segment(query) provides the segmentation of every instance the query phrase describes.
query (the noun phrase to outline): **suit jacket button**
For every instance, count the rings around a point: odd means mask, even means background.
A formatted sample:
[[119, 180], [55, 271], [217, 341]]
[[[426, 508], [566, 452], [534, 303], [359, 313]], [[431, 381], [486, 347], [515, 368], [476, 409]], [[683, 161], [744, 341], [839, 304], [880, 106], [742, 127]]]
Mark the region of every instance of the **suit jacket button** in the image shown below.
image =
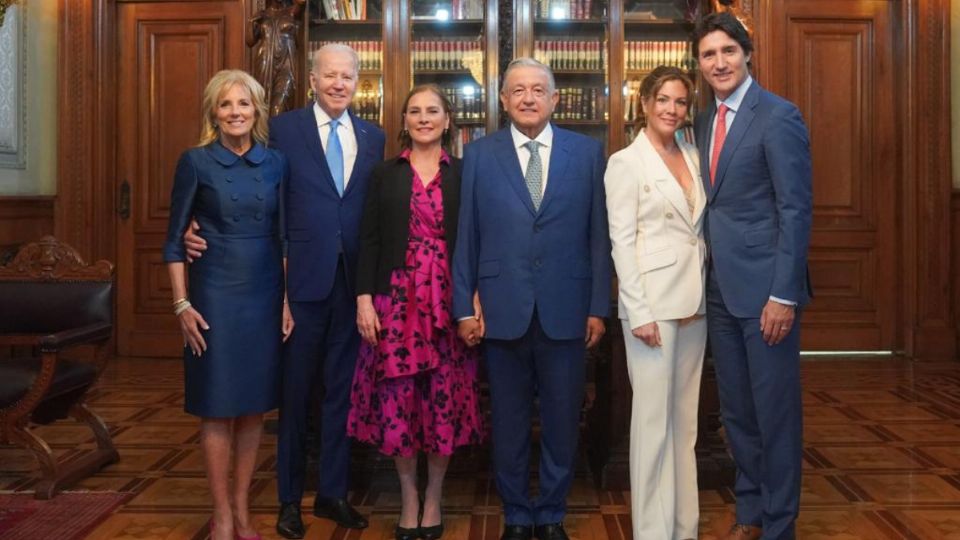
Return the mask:
[[263, 199], [264, 201], [264, 195], [260, 193], [257, 193], [256, 196], [257, 199], [262, 201]]
[[229, 177], [226, 177], [225, 180], [226, 182], [231, 183], [232, 183], [233, 180]]
[[644, 185], [644, 191], [649, 193], [650, 189], [649, 185]]
[[535, 267], [539, 268], [542, 264], [540, 259], [535, 259], [534, 263]]
[[240, 197], [239, 194], [235, 193], [231, 194], [231, 200], [234, 201], [238, 201]]
[[674, 216], [673, 213], [669, 212], [666, 213], [666, 218], [669, 219], [673, 219]]
[[237, 222], [240, 220], [240, 216], [239, 214], [235, 214], [233, 217], [233, 219], [236, 223]]
[[263, 213], [261, 212], [257, 212], [254, 217], [257, 221], [261, 221], [263, 218]]
[[690, 244], [692, 245], [696, 245], [697, 243], [697, 239], [695, 238], [691, 238], [689, 241]]
[[262, 178], [260, 176], [256, 176], [255, 179], [256, 182], [262, 182]]

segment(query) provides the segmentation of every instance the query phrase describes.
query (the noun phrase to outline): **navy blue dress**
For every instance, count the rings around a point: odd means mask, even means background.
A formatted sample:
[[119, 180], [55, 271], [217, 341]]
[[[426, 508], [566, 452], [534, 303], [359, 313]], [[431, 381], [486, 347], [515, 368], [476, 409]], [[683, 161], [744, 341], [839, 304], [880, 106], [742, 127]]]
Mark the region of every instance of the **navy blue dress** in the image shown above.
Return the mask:
[[189, 300], [210, 326], [203, 334], [208, 350], [195, 358], [189, 346], [184, 349], [185, 381], [185, 412], [204, 417], [234, 417], [265, 412], [277, 407], [278, 400], [283, 288], [282, 247], [283, 223], [283, 186], [287, 173], [286, 160], [280, 153], [255, 143], [245, 155], [239, 156], [216, 142], [204, 147], [190, 149], [183, 153], [177, 166], [171, 201], [170, 219], [164, 253], [164, 262], [187, 261], [182, 237], [191, 218], [196, 218], [208, 247], [200, 259], [189, 265]]

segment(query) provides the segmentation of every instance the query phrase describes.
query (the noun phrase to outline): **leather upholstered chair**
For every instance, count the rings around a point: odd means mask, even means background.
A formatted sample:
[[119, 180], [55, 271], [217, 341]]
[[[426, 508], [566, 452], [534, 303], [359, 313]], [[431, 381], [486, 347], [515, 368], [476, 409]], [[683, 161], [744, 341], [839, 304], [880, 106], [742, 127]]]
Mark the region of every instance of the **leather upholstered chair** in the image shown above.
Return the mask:
[[[17, 444], [31, 451], [40, 463], [42, 478], [36, 487], [36, 499], [48, 499], [70, 484], [119, 459], [106, 424], [85, 405], [85, 396], [97, 380], [106, 363], [106, 346], [112, 336], [114, 266], [105, 260], [87, 266], [74, 249], [52, 237], [44, 237], [40, 241], [24, 245], [8, 265], [0, 266], [0, 347], [10, 351], [9, 358], [0, 358], [0, 442]], [[96, 438], [96, 449], [66, 463], [59, 463], [46, 442], [30, 430], [30, 423], [46, 424], [69, 415], [89, 426]], [[93, 351], [80, 351], [80, 344]], [[84, 355], [74, 356], [74, 352], [88, 352]]]

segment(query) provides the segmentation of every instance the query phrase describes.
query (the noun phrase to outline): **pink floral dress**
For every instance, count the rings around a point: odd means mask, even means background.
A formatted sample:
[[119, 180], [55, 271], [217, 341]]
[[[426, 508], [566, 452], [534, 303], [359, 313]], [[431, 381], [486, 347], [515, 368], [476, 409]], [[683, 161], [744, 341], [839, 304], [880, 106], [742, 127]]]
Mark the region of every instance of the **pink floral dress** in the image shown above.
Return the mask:
[[[348, 434], [355, 439], [374, 445], [384, 456], [409, 457], [420, 451], [450, 456], [456, 447], [483, 442], [483, 433], [477, 377], [477, 351], [464, 346], [457, 336], [452, 315], [452, 283], [449, 254], [444, 236], [441, 176], [439, 172], [426, 187], [414, 169], [413, 173], [408, 244], [405, 265], [391, 273], [391, 293], [375, 295], [374, 303], [381, 325], [378, 345], [362, 342], [351, 391], [351, 408], [348, 419]], [[444, 152], [440, 161], [451, 162]], [[400, 155], [409, 160], [409, 149]]]

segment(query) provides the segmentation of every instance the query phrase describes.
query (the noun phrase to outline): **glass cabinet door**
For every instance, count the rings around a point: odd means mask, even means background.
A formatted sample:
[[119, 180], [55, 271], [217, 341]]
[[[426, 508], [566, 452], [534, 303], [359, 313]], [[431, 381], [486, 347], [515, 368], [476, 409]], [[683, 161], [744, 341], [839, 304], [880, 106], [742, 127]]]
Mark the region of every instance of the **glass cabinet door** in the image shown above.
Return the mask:
[[[458, 130], [454, 143], [454, 153], [461, 157], [463, 145], [486, 134], [487, 112], [487, 63], [485, 27], [486, 2], [482, 0], [410, 0], [410, 61], [411, 86], [430, 83], [438, 86], [451, 101]], [[398, 105], [402, 104], [402, 96], [398, 101]]]
[[383, 126], [384, 61], [383, 2], [391, 0], [311, 0], [307, 12], [307, 32], [308, 40], [304, 80], [308, 81], [312, 53], [324, 45], [333, 42], [344, 43], [356, 50], [360, 58], [360, 75], [351, 109], [357, 116]]
[[[640, 99], [640, 88], [643, 78], [659, 65], [675, 66], [685, 70], [696, 84], [698, 80], [690, 39], [694, 21], [699, 14], [700, 0], [669, 0], [665, 1], [633, 0], [624, 0], [623, 8], [624, 36], [623, 58], [624, 62], [624, 120], [625, 138], [628, 143], [635, 137], [638, 130], [636, 121], [642, 114]], [[688, 124], [692, 121], [693, 105], [697, 101], [695, 96], [690, 97], [691, 106]], [[689, 127], [683, 131], [691, 131]]]
[[536, 59], [550, 66], [554, 73], [559, 94], [559, 102], [554, 112], [553, 121], [558, 125], [596, 138], [607, 146], [609, 79], [608, 64], [609, 44], [607, 0], [533, 0], [531, 6], [533, 18], [533, 52]]

